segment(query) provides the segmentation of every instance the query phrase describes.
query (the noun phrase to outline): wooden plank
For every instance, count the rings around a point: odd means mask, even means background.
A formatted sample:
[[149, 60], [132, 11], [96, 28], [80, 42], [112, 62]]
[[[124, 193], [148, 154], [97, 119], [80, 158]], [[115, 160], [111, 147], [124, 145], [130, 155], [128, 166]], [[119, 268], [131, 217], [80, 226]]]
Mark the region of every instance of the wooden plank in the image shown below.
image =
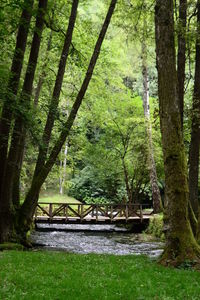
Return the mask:
[[[68, 207], [70, 211], [74, 213], [75, 215], [81, 219], [81, 215], [79, 214], [77, 213], [79, 212], [77, 212], [70, 206]], [[76, 204], [76, 206], [77, 206], [77, 205]]]
[[50, 216], [49, 217], [49, 212], [47, 212], [43, 207], [42, 208], [39, 204], [37, 205], [39, 209], [45, 213], [45, 216], [46, 214], [49, 218]]
[[52, 213], [52, 217], [54, 217], [55, 216], [63, 210], [65, 205], [61, 204], [63, 205], [61, 205]]
[[67, 204], [64, 208], [65, 215], [65, 219], [67, 222], [68, 218], [68, 206]]
[[53, 204], [51, 202], [49, 205], [49, 215], [51, 220], [53, 216], [53, 214], [52, 216], [53, 208]]

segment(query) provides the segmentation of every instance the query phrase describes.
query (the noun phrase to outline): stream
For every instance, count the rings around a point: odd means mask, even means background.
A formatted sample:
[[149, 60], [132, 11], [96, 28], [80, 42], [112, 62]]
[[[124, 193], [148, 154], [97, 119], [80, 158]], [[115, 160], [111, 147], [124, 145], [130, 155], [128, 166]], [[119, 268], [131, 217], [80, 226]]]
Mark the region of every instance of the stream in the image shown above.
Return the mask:
[[162, 253], [163, 243], [156, 241], [145, 241], [144, 235], [140, 234], [130, 233], [124, 228], [118, 227], [115, 225], [79, 225], [75, 224], [71, 225], [40, 224], [35, 232], [34, 230], [31, 235], [31, 239], [35, 248], [43, 249], [64, 251], [72, 253], [86, 254], [91, 253], [103, 254], [126, 255], [132, 254], [139, 255], [143, 254], [152, 257], [157, 257]]

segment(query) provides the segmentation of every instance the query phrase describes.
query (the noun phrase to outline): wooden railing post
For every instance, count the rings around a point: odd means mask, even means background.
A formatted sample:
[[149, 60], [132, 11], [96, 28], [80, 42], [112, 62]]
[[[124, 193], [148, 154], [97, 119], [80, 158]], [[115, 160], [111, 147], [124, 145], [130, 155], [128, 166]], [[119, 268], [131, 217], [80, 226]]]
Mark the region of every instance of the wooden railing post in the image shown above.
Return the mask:
[[50, 219], [52, 219], [53, 211], [53, 204], [51, 202], [49, 205], [49, 213]]
[[80, 208], [81, 208], [79, 203], [78, 206], [78, 213], [80, 216]]
[[98, 205], [96, 205], [96, 221], [98, 221]]
[[68, 220], [68, 205], [66, 205], [65, 208], [65, 219]]
[[140, 219], [142, 223], [143, 221], [143, 216], [142, 205], [140, 205]]
[[84, 210], [84, 204], [81, 204], [81, 222], [83, 220]]

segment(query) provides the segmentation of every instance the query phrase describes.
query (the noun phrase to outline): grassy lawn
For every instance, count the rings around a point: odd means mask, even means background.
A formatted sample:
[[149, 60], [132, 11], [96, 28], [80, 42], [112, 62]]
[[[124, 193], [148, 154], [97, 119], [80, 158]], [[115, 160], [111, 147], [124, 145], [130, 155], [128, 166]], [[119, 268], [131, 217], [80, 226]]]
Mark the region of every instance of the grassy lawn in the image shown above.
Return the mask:
[[39, 198], [39, 202], [47, 202], [47, 203], [49, 202], [60, 203], [58, 202], [63, 203], [81, 203], [81, 202], [72, 197], [66, 195], [54, 194], [50, 195], [48, 194], [44, 194]]
[[25, 299], [29, 300], [33, 299], [78, 300], [95, 300], [102, 299], [140, 300], [144, 299], [171, 300], [173, 299], [184, 300], [200, 299], [200, 273], [195, 271], [167, 269], [158, 265], [147, 258], [139, 256], [86, 255], [70, 254], [62, 252], [35, 252], [5, 251], [0, 253], [0, 299], [4, 300], [13, 299]]

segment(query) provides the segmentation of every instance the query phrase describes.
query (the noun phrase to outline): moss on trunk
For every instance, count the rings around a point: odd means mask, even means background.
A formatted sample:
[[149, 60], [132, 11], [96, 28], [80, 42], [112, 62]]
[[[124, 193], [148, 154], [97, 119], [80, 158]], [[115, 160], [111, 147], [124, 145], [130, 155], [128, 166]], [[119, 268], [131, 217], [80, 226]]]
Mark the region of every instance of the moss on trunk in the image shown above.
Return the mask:
[[165, 222], [166, 246], [160, 262], [165, 265], [170, 265], [177, 266], [182, 264], [185, 260], [196, 261], [200, 262], [200, 249], [194, 237], [189, 220], [188, 212], [189, 194], [188, 181], [187, 166], [182, 133], [179, 105], [178, 88], [176, 66], [174, 36], [173, 4], [173, 0], [157, 0], [156, 9], [156, 48], [158, 76], [158, 88], [160, 112], [160, 118], [164, 161], [165, 181], [166, 186], [165, 191]]

